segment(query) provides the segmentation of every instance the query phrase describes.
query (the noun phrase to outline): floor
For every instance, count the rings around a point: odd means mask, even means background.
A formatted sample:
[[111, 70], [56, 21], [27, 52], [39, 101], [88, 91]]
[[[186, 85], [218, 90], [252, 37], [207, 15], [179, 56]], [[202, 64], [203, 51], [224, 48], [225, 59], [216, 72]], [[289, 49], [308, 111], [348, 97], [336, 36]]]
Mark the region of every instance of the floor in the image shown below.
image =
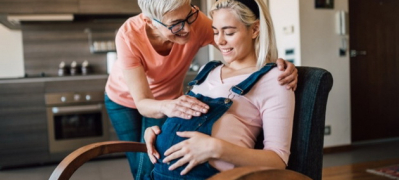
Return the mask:
[[356, 144], [352, 146], [352, 150], [349, 152], [335, 153], [325, 154], [323, 158], [323, 167], [329, 167], [360, 163], [361, 162], [365, 162], [381, 160], [399, 158], [399, 139], [396, 139], [388, 141], [370, 143], [368, 144]]
[[[323, 163], [323, 167], [327, 168], [332, 167], [371, 161], [399, 158], [399, 139], [394, 141], [380, 142], [378, 143], [354, 145], [354, 148], [350, 152], [332, 153], [324, 155]], [[70, 180], [114, 180], [116, 176], [119, 179], [133, 179], [131, 176], [126, 159], [122, 157], [123, 158], [102, 159], [89, 162], [82, 166], [74, 175]], [[19, 168], [0, 170], [0, 180], [23, 180], [27, 179], [32, 180], [39, 180], [48, 179], [56, 166], [56, 164], [50, 164], [52, 165], [47, 165], [31, 167]]]

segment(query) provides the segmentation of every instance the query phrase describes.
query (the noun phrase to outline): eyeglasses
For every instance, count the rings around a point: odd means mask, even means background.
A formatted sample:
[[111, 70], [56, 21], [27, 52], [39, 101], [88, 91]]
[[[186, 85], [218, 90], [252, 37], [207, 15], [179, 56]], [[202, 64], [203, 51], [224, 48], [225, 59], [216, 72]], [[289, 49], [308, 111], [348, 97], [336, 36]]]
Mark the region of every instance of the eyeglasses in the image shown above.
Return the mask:
[[188, 15], [186, 19], [178, 22], [168, 27], [168, 26], [164, 24], [160, 21], [156, 19], [152, 19], [155, 21], [159, 23], [170, 30], [171, 30], [172, 33], [175, 34], [179, 32], [184, 28], [185, 22], [188, 22], [186, 23], [191, 24], [196, 21], [197, 18], [199, 13], [199, 9], [197, 9], [194, 5], [190, 5], [195, 9], [195, 12]]

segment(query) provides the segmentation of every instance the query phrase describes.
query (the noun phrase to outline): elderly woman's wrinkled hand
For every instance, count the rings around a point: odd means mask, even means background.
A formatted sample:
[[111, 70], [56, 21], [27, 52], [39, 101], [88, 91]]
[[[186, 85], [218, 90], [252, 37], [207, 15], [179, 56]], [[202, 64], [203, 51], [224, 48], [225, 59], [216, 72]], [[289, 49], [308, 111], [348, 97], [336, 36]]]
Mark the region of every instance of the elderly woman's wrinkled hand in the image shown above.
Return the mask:
[[295, 91], [297, 87], [298, 75], [298, 71], [295, 67], [295, 65], [291, 63], [280, 58], [276, 62], [277, 65], [279, 70], [284, 71], [278, 78], [280, 84], [282, 85], [286, 85], [287, 90], [288, 89], [291, 89]]
[[200, 116], [200, 115], [208, 112], [209, 106], [193, 97], [187, 95], [183, 95], [178, 98], [174, 100], [172, 100], [164, 101], [163, 105], [160, 107], [163, 109], [159, 110], [164, 114], [169, 117], [177, 117], [185, 119], [191, 119], [192, 116]]

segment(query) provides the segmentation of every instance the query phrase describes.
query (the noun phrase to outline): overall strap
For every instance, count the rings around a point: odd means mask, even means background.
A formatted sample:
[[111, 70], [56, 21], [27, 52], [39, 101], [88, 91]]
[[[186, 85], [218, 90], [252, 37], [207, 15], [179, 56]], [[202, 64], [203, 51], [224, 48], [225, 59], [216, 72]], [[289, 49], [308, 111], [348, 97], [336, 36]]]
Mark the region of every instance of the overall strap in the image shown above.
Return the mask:
[[202, 83], [206, 78], [210, 71], [217, 67], [218, 66], [222, 64], [222, 63], [223, 62], [214, 60], [207, 63], [199, 73], [193, 80], [188, 83], [188, 86], [198, 85]]
[[235, 93], [240, 95], [244, 95], [250, 91], [250, 90], [256, 83], [259, 79], [273, 68], [277, 66], [275, 63], [267, 63], [266, 65], [259, 70], [250, 75], [249, 77], [237, 85], [234, 86], [230, 89]]

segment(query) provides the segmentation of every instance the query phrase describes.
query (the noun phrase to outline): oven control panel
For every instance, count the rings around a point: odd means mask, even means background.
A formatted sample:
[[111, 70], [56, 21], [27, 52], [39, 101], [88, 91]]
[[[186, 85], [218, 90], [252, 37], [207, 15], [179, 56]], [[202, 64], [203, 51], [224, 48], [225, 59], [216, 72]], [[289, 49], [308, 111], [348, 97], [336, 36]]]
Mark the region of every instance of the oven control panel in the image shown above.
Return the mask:
[[92, 102], [90, 103], [97, 102], [104, 102], [104, 92], [94, 91], [96, 92], [79, 92], [59, 93], [49, 93], [45, 95], [45, 99], [46, 105], [57, 105], [68, 104], [85, 103]]

